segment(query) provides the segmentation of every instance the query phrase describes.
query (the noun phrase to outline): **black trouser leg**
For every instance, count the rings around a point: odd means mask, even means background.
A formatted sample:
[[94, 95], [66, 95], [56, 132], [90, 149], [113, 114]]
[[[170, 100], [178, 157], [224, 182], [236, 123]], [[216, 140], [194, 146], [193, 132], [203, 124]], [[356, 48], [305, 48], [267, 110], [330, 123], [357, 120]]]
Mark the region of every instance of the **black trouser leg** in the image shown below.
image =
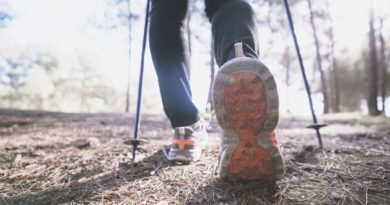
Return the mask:
[[[153, 62], [157, 73], [164, 110], [173, 127], [184, 126], [192, 124], [199, 120], [199, 116], [198, 111], [192, 101], [192, 95], [190, 86], [186, 71], [189, 65], [188, 56], [188, 50], [183, 35], [183, 23], [187, 10], [188, 0], [152, 0], [152, 5], [150, 31], [150, 45]], [[215, 44], [215, 51], [217, 63], [220, 66], [230, 59], [234, 58], [234, 43], [239, 42], [244, 42], [244, 52], [246, 56], [257, 58], [258, 54], [257, 32], [256, 32], [254, 12], [248, 3], [243, 0], [205, 0], [206, 6], [206, 13], [212, 25], [212, 31]]]
[[164, 110], [167, 116], [170, 120], [173, 127], [184, 126], [192, 124], [199, 120], [198, 111], [192, 101], [192, 94], [188, 78], [186, 73], [186, 69], [189, 65], [188, 56], [188, 50], [183, 35], [183, 21], [186, 15], [188, 2], [187, 0], [152, 0], [152, 5], [150, 27], [150, 45], [153, 62], [157, 73]]
[[212, 30], [215, 48], [214, 47], [217, 64], [220, 66], [229, 60], [235, 57], [234, 50], [234, 44], [238, 42], [243, 42], [244, 54], [248, 57], [258, 58], [259, 52], [255, 13], [248, 2], [245, 0], [205, 0], [206, 8], [206, 14], [212, 24]]

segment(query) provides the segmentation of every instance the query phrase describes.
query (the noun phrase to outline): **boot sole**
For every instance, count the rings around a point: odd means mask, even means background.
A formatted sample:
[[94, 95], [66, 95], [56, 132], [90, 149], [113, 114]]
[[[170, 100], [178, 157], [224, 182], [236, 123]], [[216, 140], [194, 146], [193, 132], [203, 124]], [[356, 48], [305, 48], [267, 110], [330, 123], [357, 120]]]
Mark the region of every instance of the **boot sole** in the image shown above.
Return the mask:
[[217, 74], [215, 82], [213, 86], [213, 101], [217, 119], [224, 132], [223, 139], [226, 143], [222, 152], [218, 171], [221, 178], [229, 181], [250, 180], [273, 182], [282, 178], [284, 174], [284, 168], [282, 156], [278, 148], [272, 139], [273, 131], [277, 125], [279, 116], [279, 100], [275, 81], [267, 67], [256, 59], [241, 57], [232, 60], [223, 65]]

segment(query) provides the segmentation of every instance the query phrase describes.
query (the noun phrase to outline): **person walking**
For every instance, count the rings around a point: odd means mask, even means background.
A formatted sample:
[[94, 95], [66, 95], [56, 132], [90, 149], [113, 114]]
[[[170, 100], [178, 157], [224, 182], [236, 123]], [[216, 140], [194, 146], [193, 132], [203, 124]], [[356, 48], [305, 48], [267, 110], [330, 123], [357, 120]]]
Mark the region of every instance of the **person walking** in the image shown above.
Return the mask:
[[[220, 150], [218, 160], [218, 174], [222, 179], [230, 181], [250, 180], [274, 182], [282, 178], [284, 173], [283, 160], [279, 149], [274, 130], [278, 122], [278, 95], [275, 81], [267, 67], [258, 60], [259, 50], [255, 16], [254, 10], [246, 0], [205, 0], [205, 12], [212, 26], [212, 33], [214, 44], [215, 59], [220, 69], [216, 77], [213, 87], [213, 102], [218, 122], [222, 129]], [[188, 163], [200, 159], [203, 147], [207, 140], [206, 126], [200, 118], [198, 109], [193, 103], [190, 83], [186, 72], [189, 67], [189, 52], [183, 35], [184, 21], [188, 8], [188, 0], [152, 0], [152, 7], [150, 15], [150, 27], [149, 34], [151, 54], [158, 79], [164, 111], [174, 130], [168, 160]]]

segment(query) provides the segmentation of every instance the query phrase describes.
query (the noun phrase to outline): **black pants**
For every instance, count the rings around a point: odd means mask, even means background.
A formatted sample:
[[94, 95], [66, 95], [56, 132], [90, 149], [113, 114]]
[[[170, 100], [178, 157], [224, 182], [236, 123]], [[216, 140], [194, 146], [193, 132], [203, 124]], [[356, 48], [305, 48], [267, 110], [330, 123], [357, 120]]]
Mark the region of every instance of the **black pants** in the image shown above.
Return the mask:
[[[188, 0], [152, 0], [152, 4], [150, 28], [150, 45], [153, 62], [157, 73], [164, 110], [167, 116], [171, 120], [172, 127], [185, 126], [192, 124], [199, 120], [199, 115], [198, 110], [192, 101], [192, 94], [190, 84], [186, 72], [189, 65], [188, 52], [187, 45], [183, 36], [183, 23], [187, 12]], [[255, 16], [254, 12], [250, 5], [244, 0], [205, 0], [206, 9], [206, 14], [212, 24], [212, 31], [216, 61], [219, 66], [223, 65], [227, 61], [234, 58], [234, 43], [239, 42], [243, 42], [244, 46], [244, 52], [246, 56], [258, 58], [258, 46]]]

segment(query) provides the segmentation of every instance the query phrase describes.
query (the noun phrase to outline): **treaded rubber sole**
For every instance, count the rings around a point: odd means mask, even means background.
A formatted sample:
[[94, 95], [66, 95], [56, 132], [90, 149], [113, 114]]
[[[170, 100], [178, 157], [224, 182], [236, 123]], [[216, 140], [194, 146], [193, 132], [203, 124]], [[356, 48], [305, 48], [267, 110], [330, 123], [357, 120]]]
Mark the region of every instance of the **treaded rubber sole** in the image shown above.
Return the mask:
[[173, 149], [171, 149], [167, 157], [168, 161], [174, 162], [189, 163], [193, 161], [197, 161], [198, 159], [199, 158], [195, 159], [194, 158], [191, 153], [187, 150]]
[[276, 85], [271, 73], [262, 63], [255, 59], [244, 57], [231, 60], [221, 67], [216, 77], [213, 87], [213, 101], [217, 119], [224, 132], [223, 137], [224, 145], [221, 153], [218, 171], [221, 178], [229, 181], [250, 180], [256, 180], [273, 182], [282, 178], [284, 173], [283, 159], [276, 144], [277, 143], [273, 131], [278, 124], [279, 103]]

